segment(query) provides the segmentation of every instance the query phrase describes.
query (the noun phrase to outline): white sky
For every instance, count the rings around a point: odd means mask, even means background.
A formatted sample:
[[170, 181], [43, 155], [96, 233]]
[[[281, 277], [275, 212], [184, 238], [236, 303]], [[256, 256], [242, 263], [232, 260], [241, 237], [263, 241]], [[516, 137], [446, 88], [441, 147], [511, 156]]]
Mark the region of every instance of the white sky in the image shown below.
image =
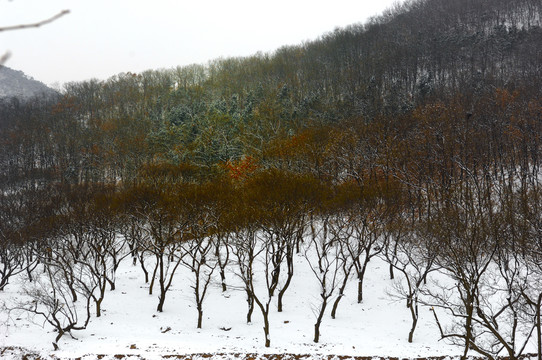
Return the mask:
[[71, 13], [53, 23], [37, 29], [0, 32], [0, 56], [6, 51], [12, 52], [6, 66], [22, 71], [38, 80], [51, 84], [95, 78], [104, 79], [121, 72], [140, 72], [147, 69], [167, 68], [195, 63], [205, 63], [210, 60], [222, 57], [251, 55], [259, 51], [270, 52], [284, 45], [299, 44], [307, 40], [313, 40], [335, 28], [365, 22], [370, 16], [377, 15], [394, 4], [396, 0], [268, 0], [264, 2], [258, 0], [32, 0], [0, 0], [0, 26], [35, 22], [49, 17], [65, 9], [70, 9]]

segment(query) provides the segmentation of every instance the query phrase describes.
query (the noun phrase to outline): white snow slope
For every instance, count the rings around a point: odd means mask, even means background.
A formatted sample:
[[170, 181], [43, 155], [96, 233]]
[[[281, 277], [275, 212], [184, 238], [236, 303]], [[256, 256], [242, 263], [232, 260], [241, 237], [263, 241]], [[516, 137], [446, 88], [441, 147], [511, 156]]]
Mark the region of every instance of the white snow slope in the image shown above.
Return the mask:
[[[0, 359], [22, 359], [22, 353], [34, 354], [34, 358], [49, 359], [74, 359], [119, 358], [121, 353], [129, 358], [161, 359], [171, 355], [196, 354], [309, 354], [314, 359], [331, 355], [362, 356], [389, 356], [405, 358], [448, 355], [456, 358], [462, 349], [439, 340], [439, 332], [429, 309], [422, 307], [414, 342], [409, 345], [407, 338], [410, 327], [410, 314], [403, 301], [395, 301], [388, 295], [393, 283], [389, 278], [387, 265], [380, 259], [372, 260], [366, 275], [364, 302], [357, 304], [355, 280], [351, 280], [340, 305], [336, 320], [331, 319], [328, 309], [322, 325], [320, 343], [312, 343], [315, 317], [313, 309], [320, 303], [317, 283], [303, 255], [296, 255], [295, 274], [290, 288], [284, 297], [284, 312], [276, 312], [276, 298], [273, 299], [270, 317], [271, 329], [271, 348], [264, 348], [263, 319], [256, 306], [252, 324], [246, 324], [247, 303], [239, 282], [233, 273], [227, 273], [229, 285], [238, 285], [238, 290], [231, 286], [227, 292], [222, 293], [217, 272], [204, 305], [203, 329], [196, 329], [197, 314], [191, 286], [191, 272], [180, 267], [166, 299], [164, 313], [155, 312], [158, 300], [157, 295], [149, 295], [140, 266], [132, 266], [129, 259], [125, 259], [117, 274], [117, 290], [107, 292], [103, 305], [103, 315], [99, 318], [93, 317], [87, 329], [74, 332], [75, 340], [65, 335], [59, 342], [60, 350], [54, 352], [51, 344], [57, 334], [39, 318], [30, 318], [25, 313], [0, 313]], [[4, 302], [8, 305], [19, 297], [22, 277], [12, 281], [0, 295], [0, 304]], [[228, 355], [213, 355], [218, 358], [228, 358]]]

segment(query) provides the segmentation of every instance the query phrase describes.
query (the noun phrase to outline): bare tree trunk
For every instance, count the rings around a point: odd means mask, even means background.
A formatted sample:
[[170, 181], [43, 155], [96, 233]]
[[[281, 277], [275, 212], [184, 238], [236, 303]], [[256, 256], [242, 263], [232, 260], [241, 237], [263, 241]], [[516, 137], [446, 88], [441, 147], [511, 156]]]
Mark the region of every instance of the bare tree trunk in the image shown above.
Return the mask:
[[116, 288], [115, 281], [113, 280], [107, 279], [107, 281], [110, 285], [110, 291], [114, 291]]
[[364, 277], [369, 261], [370, 261], [369, 254], [367, 253], [363, 264], [357, 273], [358, 275], [358, 298], [357, 300], [360, 304], [363, 300], [363, 287]]
[[0, 281], [0, 291], [4, 291], [5, 286], [9, 283], [8, 282], [7, 278], [2, 278]]
[[70, 290], [72, 297], [73, 302], [77, 302], [78, 298], [77, 293], [74, 288], [70, 286]]
[[149, 273], [147, 269], [146, 268], [143, 257], [143, 253], [141, 253], [139, 258], [140, 266], [144, 274], [145, 278], [145, 283], [146, 285], [149, 281]]
[[315, 330], [313, 342], [317, 343], [319, 342], [320, 332], [320, 328], [325, 310], [326, 310], [328, 297], [322, 295], [323, 301], [322, 305], [321, 305], [317, 320], [314, 326]]
[[[465, 341], [464, 353], [462, 357], [461, 356], [462, 360], [467, 360], [467, 357], [468, 351], [470, 347], [470, 341], [472, 337], [472, 326], [473, 308], [472, 301], [469, 301], [471, 302], [467, 304], [466, 309], [467, 316], [466, 319], [465, 328], [466, 332]], [[471, 300], [468, 296], [467, 301]]]
[[350, 265], [349, 269], [345, 270], [345, 276], [342, 283], [340, 288], [339, 289], [339, 294], [338, 296], [334, 302], [332, 309], [331, 314], [332, 319], [335, 319], [338, 306], [340, 301], [344, 295], [344, 292], [348, 282], [351, 270], [351, 269], [353, 265], [354, 264]]
[[271, 299], [271, 297], [265, 305], [254, 296], [253, 298], [255, 302], [256, 302], [260, 309], [263, 317], [264, 323], [264, 327], [263, 327], [265, 339], [265, 347], [270, 347], [270, 329], [268, 316], [269, 314], [269, 306]]
[[225, 271], [223, 267], [221, 267], [220, 270], [221, 284], [222, 288], [222, 292], [226, 292], [227, 290], [226, 280]]
[[[159, 274], [159, 281], [160, 289], [159, 302], [157, 307], [157, 311], [159, 312], [163, 312], [163, 306], [165, 301], [166, 293], [165, 278], [164, 270], [163, 257], [160, 257], [158, 262], [157, 263], [157, 268], [158, 266], [160, 271]], [[153, 276], [153, 280], [154, 282], [154, 278]]]
[[202, 328], [202, 324], [203, 312], [202, 305], [200, 304], [197, 305], [198, 315], [197, 328], [200, 329]]
[[[39, 261], [34, 262], [34, 265], [28, 265], [26, 266], [26, 270], [29, 281], [29, 282], [33, 282], [34, 281], [32, 273], [37, 267], [39, 263]], [[33, 261], [32, 257], [30, 257], [30, 258], [28, 261], [29, 263]]]
[[149, 295], [152, 295], [153, 293], [153, 289], [155, 281], [157, 271], [159, 266], [159, 261], [157, 256], [157, 262], [155, 268], [154, 268], [152, 277], [149, 288]]
[[265, 347], [270, 347], [269, 322], [268, 318], [268, 314], [267, 312], [263, 314], [264, 316], [264, 325], [265, 343]]
[[290, 284], [293, 277], [294, 271], [293, 248], [290, 246], [288, 246], [286, 260], [287, 258], [287, 279], [284, 285], [278, 294], [278, 312], [282, 312], [283, 308], [283, 297]]
[[73, 302], [77, 302], [78, 298], [78, 296], [73, 285], [74, 281], [73, 279], [73, 275], [71, 272], [63, 271], [63, 275], [66, 281], [66, 283], [70, 291], [70, 293], [72, 297]]
[[103, 300], [103, 298], [99, 298], [95, 303], [96, 309], [96, 317], [101, 317], [101, 304]]
[[165, 300], [166, 295], [166, 291], [162, 290], [161, 291], [159, 297], [159, 302], [157, 307], [157, 311], [159, 312], [163, 312], [163, 307]]
[[413, 338], [415, 330], [417, 325], [418, 317], [418, 307], [417, 300], [414, 300], [410, 299], [410, 306], [409, 306], [411, 313], [412, 320], [412, 324], [411, 329], [408, 336], [408, 342], [411, 343], [413, 342]]
[[102, 279], [101, 282], [100, 286], [98, 288], [100, 292], [99, 296], [98, 298], [94, 297], [96, 308], [96, 317], [100, 317], [101, 315], [101, 305], [105, 296], [106, 286], [107, 285], [105, 279]]
[[363, 301], [363, 274], [362, 276], [358, 276], [358, 287], [357, 294], [358, 294], [357, 298], [357, 302], [360, 303]]
[[57, 338], [56, 336], [54, 343], [53, 341], [53, 346], [55, 351], [59, 350], [58, 342], [63, 336], [64, 335], [64, 331], [60, 330], [58, 332]]
[[251, 323], [252, 316], [254, 308], [254, 298], [251, 294], [247, 292], [247, 301], [248, 305], [247, 318], [247, 323]]
[[225, 245], [226, 251], [226, 259], [222, 260], [222, 258], [220, 254], [220, 248], [219, 244], [223, 241], [218, 241], [215, 250], [215, 255], [218, 261], [218, 265], [220, 269], [220, 273], [222, 292], [226, 292], [227, 290], [226, 277], [225, 272], [225, 268], [229, 258], [229, 248], [227, 244]]

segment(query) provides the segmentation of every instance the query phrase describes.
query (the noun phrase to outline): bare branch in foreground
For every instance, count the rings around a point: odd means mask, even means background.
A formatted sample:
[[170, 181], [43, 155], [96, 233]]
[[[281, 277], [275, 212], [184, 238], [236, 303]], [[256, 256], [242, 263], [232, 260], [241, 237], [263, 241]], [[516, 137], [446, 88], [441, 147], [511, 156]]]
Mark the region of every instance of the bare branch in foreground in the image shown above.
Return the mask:
[[71, 12], [69, 11], [71, 10], [64, 10], [59, 13], [48, 19], [34, 23], [26, 24], [22, 24], [10, 26], [0, 27], [0, 32], [6, 31], [17, 30], [25, 29], [30, 28], [37, 28], [42, 26], [53, 22], [65, 15]]

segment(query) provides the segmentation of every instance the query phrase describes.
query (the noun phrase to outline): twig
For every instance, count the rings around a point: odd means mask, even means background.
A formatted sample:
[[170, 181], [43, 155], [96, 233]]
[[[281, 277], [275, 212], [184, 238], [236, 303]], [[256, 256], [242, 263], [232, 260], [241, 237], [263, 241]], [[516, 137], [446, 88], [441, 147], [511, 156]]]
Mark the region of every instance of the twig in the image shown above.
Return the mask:
[[[0, 32], [6, 31], [17, 30], [25, 29], [30, 28], [37, 28], [50, 23], [56, 20], [69, 13], [70, 13], [70, 10], [64, 10], [59, 13], [48, 19], [34, 23], [26, 24], [22, 24], [10, 26], [0, 27]], [[3, 61], [4, 59], [5, 54], [2, 58]]]
[[6, 52], [1, 56], [0, 57], [0, 66], [1, 66], [10, 58], [11, 54], [8, 50], [7, 52]]
[[430, 309], [433, 313], [437, 325], [441, 334], [441, 338], [445, 338], [445, 335], [442, 327], [438, 318], [435, 310], [434, 307], [430, 307], [432, 308]]

